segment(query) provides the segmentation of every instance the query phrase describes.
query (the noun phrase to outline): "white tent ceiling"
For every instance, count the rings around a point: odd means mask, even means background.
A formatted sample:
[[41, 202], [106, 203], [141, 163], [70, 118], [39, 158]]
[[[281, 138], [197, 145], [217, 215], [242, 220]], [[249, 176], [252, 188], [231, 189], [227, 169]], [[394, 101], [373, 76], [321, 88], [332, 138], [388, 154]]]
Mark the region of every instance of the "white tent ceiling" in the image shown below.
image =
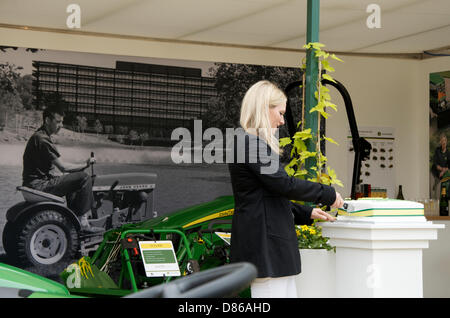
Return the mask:
[[[215, 45], [252, 46], [281, 49], [301, 49], [306, 40], [306, 12], [307, 0], [94, 0], [0, 0], [0, 27], [37, 29], [49, 32], [69, 31], [65, 21], [70, 13], [66, 12], [67, 5], [77, 3], [81, 8], [81, 28], [74, 31], [105, 36], [130, 36], [177, 41], [209, 43]], [[336, 52], [390, 54], [421, 54], [426, 51], [434, 53], [449, 53], [450, 45], [450, 0], [320, 0], [320, 30], [319, 41], [326, 44], [328, 50]], [[381, 9], [381, 28], [369, 29], [365, 23], [371, 13], [366, 11], [368, 4], [378, 4]]]

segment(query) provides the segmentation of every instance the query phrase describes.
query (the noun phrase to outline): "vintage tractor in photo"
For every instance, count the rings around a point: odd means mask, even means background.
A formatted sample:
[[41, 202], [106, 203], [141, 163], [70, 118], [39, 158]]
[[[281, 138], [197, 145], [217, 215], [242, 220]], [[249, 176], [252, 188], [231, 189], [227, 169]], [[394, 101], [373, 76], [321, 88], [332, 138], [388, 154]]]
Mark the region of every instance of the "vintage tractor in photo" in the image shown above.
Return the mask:
[[[37, 273], [49, 277], [57, 275], [74, 259], [83, 256], [87, 256], [95, 250], [103, 240], [103, 232], [88, 234], [81, 231], [80, 221], [72, 210], [68, 207], [64, 198], [26, 187], [21, 186], [16, 189], [21, 192], [25, 200], [20, 202], [8, 209], [6, 216], [7, 221], [3, 231], [3, 246], [7, 254], [7, 259], [16, 264], [31, 269]], [[103, 228], [105, 232], [110, 229], [119, 227], [124, 224], [130, 224], [153, 218], [157, 215], [153, 208], [154, 202], [154, 191], [156, 183], [156, 174], [146, 173], [123, 173], [100, 176], [92, 176], [95, 207], [89, 217], [89, 223], [93, 226]]]

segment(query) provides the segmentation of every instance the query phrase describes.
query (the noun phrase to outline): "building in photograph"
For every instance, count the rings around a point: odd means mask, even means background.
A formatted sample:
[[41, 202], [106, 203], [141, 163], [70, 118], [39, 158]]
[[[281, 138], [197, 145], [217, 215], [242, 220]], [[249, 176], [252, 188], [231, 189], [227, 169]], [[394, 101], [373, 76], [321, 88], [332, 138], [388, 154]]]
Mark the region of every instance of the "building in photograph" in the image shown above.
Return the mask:
[[192, 127], [194, 119], [199, 119], [206, 108], [208, 101], [216, 96], [215, 79], [201, 76], [201, 69], [161, 65], [116, 61], [116, 69], [39, 61], [33, 61], [33, 78], [34, 102], [37, 109], [43, 109], [45, 96], [57, 92], [68, 104], [65, 124], [70, 127], [76, 127], [77, 116], [87, 118], [86, 132], [96, 132], [96, 124], [100, 123], [102, 127], [101, 132], [116, 135], [127, 135], [132, 129], [140, 134], [148, 133], [149, 138], [156, 140], [170, 140], [172, 130], [177, 127]]

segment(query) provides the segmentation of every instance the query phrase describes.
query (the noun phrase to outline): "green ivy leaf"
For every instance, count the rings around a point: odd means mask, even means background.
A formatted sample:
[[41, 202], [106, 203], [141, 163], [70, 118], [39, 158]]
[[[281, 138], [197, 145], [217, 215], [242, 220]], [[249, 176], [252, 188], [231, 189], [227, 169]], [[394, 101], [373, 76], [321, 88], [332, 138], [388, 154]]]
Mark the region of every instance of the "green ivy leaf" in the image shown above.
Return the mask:
[[329, 176], [326, 174], [322, 174], [320, 177], [320, 183], [324, 184], [329, 185], [331, 184], [331, 180]]
[[329, 53], [327, 53], [324, 51], [317, 49], [315, 52], [315, 56], [319, 58], [322, 57], [325, 59], [327, 59], [329, 57]]
[[294, 139], [294, 146], [293, 150], [295, 150], [298, 152], [296, 153], [301, 153], [303, 151], [307, 148], [305, 143], [302, 139], [298, 138], [296, 139]]
[[337, 179], [333, 179], [332, 182], [332, 184], [335, 184], [341, 187], [344, 187], [343, 183], [339, 180]]
[[335, 69], [330, 65], [329, 61], [325, 60], [321, 61], [324, 71], [325, 70], [329, 72], [335, 72]]
[[323, 47], [325, 47], [325, 45], [319, 42], [310, 42], [308, 45], [310, 44], [310, 48], [311, 47], [315, 49], [319, 49]]
[[336, 82], [331, 76], [327, 74], [323, 74], [322, 77], [324, 79], [326, 79], [332, 82], [336, 83]]
[[331, 91], [325, 86], [321, 86], [321, 93], [327, 93]]
[[345, 62], [339, 58], [334, 54], [332, 54], [330, 55], [332, 59], [337, 60], [341, 62]]
[[329, 142], [334, 144], [339, 145], [336, 141], [331, 138], [323, 136], [323, 140], [324, 139]]
[[280, 147], [284, 147], [292, 143], [292, 141], [290, 137], [286, 137], [284, 138], [280, 138], [279, 143]]
[[320, 153], [319, 154], [319, 159], [323, 162], [327, 162], [328, 161], [327, 157]]
[[324, 101], [323, 104], [324, 102], [325, 107], [330, 107], [336, 111], [337, 111], [337, 106], [334, 104], [328, 101]]
[[312, 128], [308, 128], [308, 129], [303, 130], [295, 133], [293, 137], [295, 140], [298, 139], [304, 140], [312, 138], [311, 129]]
[[326, 119], [328, 119], [329, 115], [329, 114], [324, 111], [319, 111], [320, 115], [324, 117]]
[[293, 176], [295, 174], [295, 170], [293, 168], [286, 166], [284, 168], [286, 173], [290, 176]]
[[314, 107], [310, 109], [310, 113], [312, 113], [316, 111], [321, 112], [325, 111], [324, 110], [325, 105], [324, 104], [322, 101], [319, 101], [317, 105]]
[[317, 156], [316, 155], [316, 152], [314, 152], [304, 151], [300, 153], [300, 161], [302, 161], [302, 162], [307, 159], [313, 157]]
[[321, 93], [321, 102], [322, 102], [326, 101], [331, 100], [331, 96], [326, 92], [322, 92], [324, 93]]
[[295, 156], [296, 152], [296, 147], [293, 147], [291, 151], [290, 156], [291, 158]]
[[294, 177], [302, 177], [306, 175], [307, 175], [308, 171], [307, 173], [307, 170], [303, 169], [298, 171], [294, 174]]
[[329, 94], [329, 89], [324, 86], [321, 86], [320, 91], [321, 100], [322, 102], [325, 101], [331, 100], [331, 96]]
[[335, 170], [329, 167], [327, 167], [327, 170], [330, 177], [331, 181], [332, 184], [336, 184], [342, 187], [344, 187], [343, 186], [342, 182], [338, 179], [337, 180], [337, 176]]
[[334, 169], [333, 169], [329, 167], [327, 167], [327, 171], [331, 178], [335, 178], [337, 177]]

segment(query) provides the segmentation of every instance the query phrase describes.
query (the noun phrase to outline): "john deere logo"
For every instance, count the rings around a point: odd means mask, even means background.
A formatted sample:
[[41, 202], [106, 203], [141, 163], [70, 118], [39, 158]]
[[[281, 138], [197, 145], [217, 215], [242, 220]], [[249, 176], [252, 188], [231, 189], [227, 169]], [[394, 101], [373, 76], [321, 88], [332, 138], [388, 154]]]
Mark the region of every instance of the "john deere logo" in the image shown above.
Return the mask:
[[227, 210], [219, 213], [219, 217], [224, 217], [228, 216], [233, 215], [234, 209], [229, 209], [231, 210]]

